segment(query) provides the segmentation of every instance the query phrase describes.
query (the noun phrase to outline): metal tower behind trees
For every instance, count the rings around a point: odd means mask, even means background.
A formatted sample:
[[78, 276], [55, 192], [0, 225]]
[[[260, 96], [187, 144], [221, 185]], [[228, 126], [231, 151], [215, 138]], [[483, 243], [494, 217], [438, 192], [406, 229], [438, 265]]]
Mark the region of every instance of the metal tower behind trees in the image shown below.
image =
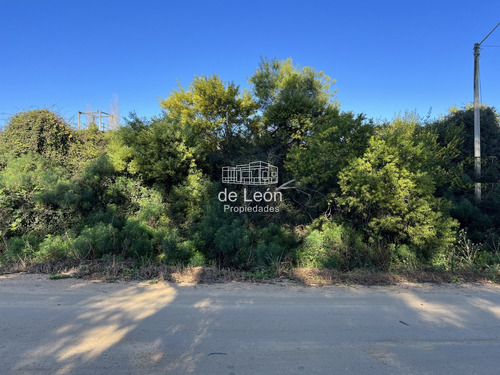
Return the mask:
[[[108, 130], [112, 130], [118, 128], [118, 119], [116, 115], [112, 114], [100, 110], [95, 112], [88, 112], [78, 111], [78, 129], [81, 130], [81, 116], [82, 114], [91, 119], [91, 122], [98, 126], [98, 129], [104, 131]], [[105, 127], [106, 123], [102, 121], [107, 118], [107, 130]]]

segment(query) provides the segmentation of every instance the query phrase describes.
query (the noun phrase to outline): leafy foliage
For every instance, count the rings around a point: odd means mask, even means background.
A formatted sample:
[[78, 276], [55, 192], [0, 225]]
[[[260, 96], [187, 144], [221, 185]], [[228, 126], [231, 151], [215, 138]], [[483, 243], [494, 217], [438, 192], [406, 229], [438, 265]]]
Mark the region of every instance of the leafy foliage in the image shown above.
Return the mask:
[[[300, 67], [291, 60], [262, 59], [249, 81], [251, 90], [241, 92], [236, 83], [223, 81], [219, 76], [196, 76], [187, 89], [180, 88], [161, 101], [162, 115], [144, 120], [132, 113], [124, 126], [104, 134], [95, 127], [73, 131], [61, 117], [45, 109], [18, 113], [9, 120], [0, 138], [0, 263], [78, 261], [93, 259], [131, 259], [138, 263], [156, 263], [197, 266], [209, 264], [242, 269], [257, 277], [273, 277], [290, 265], [336, 269], [340, 270], [433, 267], [448, 269], [479, 267], [497, 275], [500, 263], [500, 189], [496, 184], [499, 178], [500, 128], [497, 112], [488, 106], [481, 109], [483, 163], [483, 202], [476, 202], [473, 197], [472, 139], [473, 113], [471, 109], [454, 109], [439, 121], [429, 122], [410, 114], [378, 126], [361, 114], [341, 111], [332, 89], [334, 80], [311, 67]], [[221, 188], [221, 167], [257, 160], [267, 161], [279, 168], [281, 201], [272, 203], [278, 213], [228, 212], [217, 198]], [[263, 191], [260, 186], [226, 186], [236, 195]], [[266, 204], [262, 202], [240, 202], [245, 206]]]
[[368, 246], [363, 241], [363, 233], [354, 229], [353, 227], [347, 224], [338, 224], [324, 218], [318, 218], [311, 225], [307, 227], [307, 234], [298, 253], [299, 264], [306, 267], [329, 268], [333, 268], [345, 271], [360, 268], [374, 266], [375, 259], [371, 259]]
[[322, 72], [318, 72], [309, 66], [301, 68], [294, 65], [292, 60], [262, 59], [257, 70], [250, 79], [259, 108], [263, 112], [262, 119], [261, 134], [270, 137], [263, 142], [276, 143], [282, 147], [300, 141], [315, 127], [316, 121], [321, 120], [329, 109], [337, 107], [337, 103], [331, 101], [333, 94], [330, 86], [335, 82]]
[[240, 95], [239, 87], [231, 82], [225, 83], [218, 76], [214, 75], [210, 77], [196, 77], [187, 91], [179, 86], [179, 90], [173, 91], [169, 97], [161, 101], [161, 107], [167, 110], [170, 117], [177, 120], [201, 139], [207, 150], [215, 150], [231, 140], [238, 135], [246, 135], [247, 129], [252, 127], [252, 117], [256, 110], [256, 105], [247, 91]]
[[434, 160], [418, 132], [417, 124], [408, 119], [399, 119], [370, 139], [368, 148], [363, 157], [354, 160], [339, 174], [341, 194], [337, 199], [338, 204], [349, 214], [354, 222], [365, 227], [372, 242], [382, 241], [391, 244], [405, 244], [412, 245], [424, 260], [429, 260], [440, 251], [445, 251], [453, 242], [455, 223], [448, 215], [446, 201], [434, 196], [436, 182], [431, 172], [432, 165], [429, 163]]
[[66, 165], [71, 172], [77, 173], [84, 169], [85, 165], [92, 161], [97, 159], [106, 153], [106, 147], [108, 143], [108, 138], [104, 132], [100, 131], [96, 125], [94, 124], [85, 129], [73, 131], [74, 140], [71, 144], [68, 153]]
[[46, 109], [17, 113], [10, 119], [0, 139], [0, 153], [10, 152], [14, 156], [18, 156], [28, 153], [35, 153], [55, 161], [66, 155], [70, 147], [73, 136], [71, 129], [61, 117]]
[[170, 118], [153, 119], [149, 124], [132, 114], [126, 126], [119, 129], [109, 144], [108, 151], [113, 167], [118, 171], [140, 178], [148, 184], [158, 183], [164, 186], [166, 190], [179, 183], [186, 177], [197, 153], [197, 144], [192, 133], [184, 130], [179, 122]]

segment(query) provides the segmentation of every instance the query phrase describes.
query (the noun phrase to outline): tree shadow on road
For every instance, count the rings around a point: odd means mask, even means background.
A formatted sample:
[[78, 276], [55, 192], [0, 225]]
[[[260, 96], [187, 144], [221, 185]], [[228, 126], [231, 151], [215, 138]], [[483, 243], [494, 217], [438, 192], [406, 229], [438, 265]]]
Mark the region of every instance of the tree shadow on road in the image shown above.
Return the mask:
[[173, 303], [178, 297], [180, 287], [162, 283], [153, 285], [142, 283], [107, 284], [101, 283], [71, 285], [71, 281], [60, 280], [56, 283], [67, 283], [67, 287], [58, 288], [59, 292], [50, 293], [51, 281], [43, 281], [40, 293], [31, 290], [26, 297], [31, 298], [33, 293], [44, 296], [36, 301], [36, 305], [16, 302], [18, 309], [32, 309], [30, 316], [40, 318], [35, 322], [30, 318], [22, 322], [23, 317], [9, 316], [0, 320], [5, 331], [23, 325], [31, 331], [19, 336], [14, 332], [8, 333], [11, 347], [5, 355], [9, 356], [10, 373], [28, 373], [66, 375], [71, 374], [120, 374], [133, 373], [162, 374], [169, 370], [178, 373], [192, 373], [196, 368], [197, 359], [206, 353], [198, 353], [197, 346], [208, 336], [215, 311], [212, 307], [211, 300], [203, 298], [196, 302], [181, 300], [176, 304], [189, 303], [188, 310], [176, 308]]
[[[8, 345], [0, 347], [3, 369], [15, 374], [148, 374], [231, 373], [235, 365], [249, 373], [315, 373], [320, 374], [343, 373], [362, 373], [366, 369], [372, 369], [370, 373], [445, 373], [469, 374], [475, 372], [484, 361], [499, 361], [491, 356], [492, 350], [500, 349], [500, 288], [468, 285], [458, 286], [408, 285], [373, 287], [352, 286], [311, 288], [273, 285], [197, 285], [181, 286], [173, 284], [127, 283], [112, 284], [70, 280], [49, 281], [45, 279], [29, 284], [28, 288], [15, 287], [14, 278], [11, 285], [0, 280], [0, 330]], [[271, 372], [269, 365], [273, 363], [279, 371]], [[495, 373], [483, 368], [482, 373]]]

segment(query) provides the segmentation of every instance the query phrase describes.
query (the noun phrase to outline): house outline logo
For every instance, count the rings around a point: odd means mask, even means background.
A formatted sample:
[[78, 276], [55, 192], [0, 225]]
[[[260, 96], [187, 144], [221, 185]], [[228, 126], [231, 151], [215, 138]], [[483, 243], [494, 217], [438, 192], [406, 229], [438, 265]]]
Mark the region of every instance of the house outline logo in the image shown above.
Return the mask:
[[263, 185], [278, 184], [278, 167], [272, 165], [263, 161], [255, 161], [247, 164], [243, 164], [235, 166], [228, 166], [222, 167], [222, 182], [224, 183], [246, 185]]

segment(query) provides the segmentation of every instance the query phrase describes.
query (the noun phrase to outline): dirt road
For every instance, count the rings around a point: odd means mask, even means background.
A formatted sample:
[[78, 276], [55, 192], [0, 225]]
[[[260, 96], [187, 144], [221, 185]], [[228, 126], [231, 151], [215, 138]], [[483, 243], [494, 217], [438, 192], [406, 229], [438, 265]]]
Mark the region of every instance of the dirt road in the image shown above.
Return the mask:
[[0, 277], [0, 374], [121, 374], [398, 374], [498, 374], [500, 367], [500, 286], [465, 285], [459, 286], [402, 285], [395, 287], [335, 287], [307, 288], [292, 284], [261, 285], [236, 283], [208, 285], [189, 285], [155, 284], [133, 282], [113, 284], [72, 279], [48, 280], [46, 275], [11, 275]]

